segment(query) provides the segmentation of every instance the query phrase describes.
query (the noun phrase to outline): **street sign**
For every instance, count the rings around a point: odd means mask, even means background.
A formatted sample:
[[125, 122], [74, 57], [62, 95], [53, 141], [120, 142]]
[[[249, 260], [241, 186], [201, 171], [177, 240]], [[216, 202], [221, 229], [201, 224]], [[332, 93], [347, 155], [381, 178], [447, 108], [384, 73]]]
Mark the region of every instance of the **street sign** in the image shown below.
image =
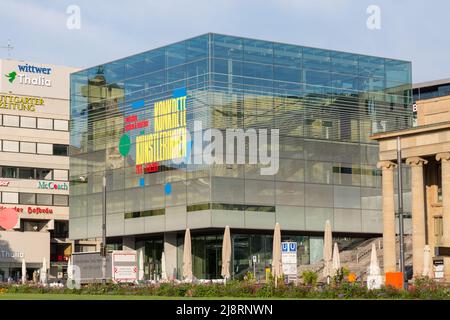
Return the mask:
[[282, 264], [283, 274], [288, 277], [288, 281], [295, 281], [297, 278], [297, 243], [295, 242], [283, 242], [281, 243], [282, 255]]
[[137, 281], [138, 274], [137, 261], [137, 251], [133, 250], [126, 251], [112, 251], [112, 278], [114, 282], [133, 282]]

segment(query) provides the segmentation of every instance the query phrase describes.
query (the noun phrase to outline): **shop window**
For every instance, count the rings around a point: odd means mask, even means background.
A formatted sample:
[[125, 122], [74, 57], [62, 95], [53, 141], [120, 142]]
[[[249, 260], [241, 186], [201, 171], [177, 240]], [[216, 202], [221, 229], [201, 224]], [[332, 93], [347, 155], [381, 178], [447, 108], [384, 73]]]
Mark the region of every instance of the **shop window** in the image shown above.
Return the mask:
[[3, 124], [4, 126], [8, 126], [19, 127], [19, 116], [8, 115], [4, 115], [3, 118]]
[[52, 195], [50, 194], [37, 194], [37, 204], [40, 205], [52, 205]]
[[42, 230], [43, 230], [47, 223], [47, 221], [31, 220], [23, 220], [21, 221], [22, 225], [22, 231], [31, 231], [38, 232]]
[[53, 123], [52, 119], [50, 119], [38, 118], [38, 129], [43, 129], [52, 130], [53, 128]]
[[68, 121], [66, 120], [54, 120], [54, 130], [63, 131], [68, 131]]
[[53, 195], [53, 204], [56, 206], [68, 206], [68, 196], [66, 195]]
[[13, 141], [3, 140], [3, 151], [8, 152], [19, 152], [19, 142], [17, 141]]
[[52, 145], [52, 144], [41, 143], [37, 143], [37, 153], [40, 154], [49, 154], [49, 155], [53, 154]]
[[52, 180], [52, 171], [54, 170], [48, 169], [37, 168], [36, 171], [36, 179], [41, 180]]
[[16, 192], [2, 192], [2, 199], [3, 203], [8, 203], [17, 204], [19, 200], [19, 194]]
[[17, 178], [17, 168], [15, 167], [2, 167], [2, 177], [5, 178]]
[[36, 128], [36, 118], [30, 117], [21, 117], [20, 120], [20, 126], [26, 128]]
[[36, 143], [32, 142], [20, 142], [20, 152], [25, 153], [36, 153]]
[[34, 168], [19, 168], [19, 178], [22, 179], [35, 179], [35, 175]]
[[36, 194], [34, 193], [20, 193], [19, 196], [19, 203], [21, 204], [34, 205], [36, 202]]
[[65, 181], [69, 180], [68, 179], [68, 170], [54, 170], [54, 180]]
[[53, 155], [63, 156], [67, 156], [68, 154], [68, 147], [69, 146], [65, 145], [54, 144], [53, 147]]

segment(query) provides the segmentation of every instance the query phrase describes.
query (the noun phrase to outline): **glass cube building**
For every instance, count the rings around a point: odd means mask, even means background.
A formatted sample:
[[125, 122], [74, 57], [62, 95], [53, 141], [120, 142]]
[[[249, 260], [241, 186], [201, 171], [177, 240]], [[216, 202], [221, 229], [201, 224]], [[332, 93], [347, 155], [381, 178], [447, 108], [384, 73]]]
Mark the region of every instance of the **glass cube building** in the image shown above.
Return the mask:
[[[256, 255], [257, 277], [264, 277], [264, 268], [271, 264], [272, 236], [275, 223], [280, 222], [283, 239], [298, 242], [298, 264], [310, 264], [322, 258], [323, 232], [326, 219], [330, 220], [335, 238], [341, 249], [350, 248], [370, 237], [380, 236], [382, 229], [381, 198], [381, 171], [377, 169], [378, 145], [368, 137], [373, 133], [410, 127], [412, 120], [411, 95], [411, 62], [210, 33], [77, 72], [71, 75], [70, 218], [70, 238], [76, 240], [101, 237], [103, 177], [106, 176], [106, 212], [108, 245], [115, 248], [131, 248], [144, 251], [146, 279], [159, 278], [161, 271], [161, 257], [164, 250], [168, 276], [181, 278], [184, 234], [187, 227], [192, 231], [193, 274], [198, 278], [220, 278], [222, 237], [225, 225], [230, 226], [232, 237], [232, 275], [237, 279], [253, 268], [252, 259]], [[191, 159], [203, 151], [192, 147], [196, 143], [195, 133], [203, 134], [208, 127], [218, 129], [225, 133], [227, 129], [279, 130], [279, 169], [274, 175], [261, 175], [261, 163], [226, 163], [200, 164], [178, 159]], [[201, 120], [202, 129], [193, 126]], [[194, 138], [188, 140], [186, 131]], [[251, 141], [245, 140], [247, 150]]]

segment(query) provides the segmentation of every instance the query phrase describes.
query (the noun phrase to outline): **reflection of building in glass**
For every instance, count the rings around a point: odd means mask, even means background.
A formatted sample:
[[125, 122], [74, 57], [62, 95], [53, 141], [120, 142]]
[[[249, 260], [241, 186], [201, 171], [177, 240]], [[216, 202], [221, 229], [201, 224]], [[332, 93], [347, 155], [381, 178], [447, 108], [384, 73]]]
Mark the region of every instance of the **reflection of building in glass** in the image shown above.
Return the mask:
[[[280, 222], [284, 240], [298, 241], [299, 249], [299, 263], [306, 264], [321, 258], [324, 221], [331, 220], [342, 249], [382, 232], [381, 197], [381, 172], [377, 169], [378, 145], [368, 137], [375, 132], [405, 128], [411, 125], [411, 66], [409, 62], [215, 34], [207, 34], [72, 74], [71, 182], [86, 176], [86, 183], [75, 183], [70, 192], [71, 207], [70, 234], [74, 240], [101, 236], [101, 215], [102, 179], [106, 167], [107, 181], [107, 230], [109, 242], [118, 246], [145, 250], [147, 278], [159, 273], [161, 253], [164, 249], [169, 274], [181, 275], [183, 238], [185, 227], [191, 227], [194, 273], [198, 278], [220, 278], [220, 252], [223, 229], [228, 224], [231, 228], [233, 243], [233, 274], [240, 277], [252, 264], [252, 256], [257, 256], [257, 269], [261, 271], [270, 263], [271, 236], [276, 221]], [[176, 164], [170, 160], [157, 162], [157, 170], [136, 170], [136, 137], [154, 133], [154, 103], [173, 98], [182, 88], [186, 88], [186, 127], [193, 136], [194, 121], [201, 121], [204, 128], [280, 129], [280, 160], [278, 173], [273, 176], [260, 176], [260, 164]], [[126, 131], [131, 121], [143, 122], [149, 120], [148, 126]]]

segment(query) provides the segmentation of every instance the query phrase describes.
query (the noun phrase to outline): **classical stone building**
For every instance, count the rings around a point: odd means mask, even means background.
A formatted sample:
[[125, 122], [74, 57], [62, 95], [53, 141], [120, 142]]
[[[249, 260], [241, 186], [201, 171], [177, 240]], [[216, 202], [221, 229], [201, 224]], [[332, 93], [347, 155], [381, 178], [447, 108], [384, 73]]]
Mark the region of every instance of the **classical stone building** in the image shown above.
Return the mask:
[[[437, 89], [449, 83], [430, 82], [415, 91], [436, 91], [435, 95], [416, 101], [415, 107], [417, 114], [416, 126], [408, 129], [375, 134], [371, 137], [380, 142], [379, 161], [378, 165], [382, 170], [383, 226], [384, 272], [396, 271], [397, 267], [396, 246], [396, 227], [395, 214], [397, 206], [394, 204], [396, 197], [395, 181], [394, 177], [397, 165], [397, 140], [400, 136], [400, 146], [403, 161], [410, 170], [413, 252], [413, 272], [415, 277], [426, 274], [433, 277], [450, 281], [450, 258], [434, 249], [450, 246], [450, 94], [439, 94]], [[434, 272], [433, 262], [437, 265], [444, 263], [443, 272]], [[431, 250], [430, 259], [424, 258], [424, 249], [427, 244]]]

